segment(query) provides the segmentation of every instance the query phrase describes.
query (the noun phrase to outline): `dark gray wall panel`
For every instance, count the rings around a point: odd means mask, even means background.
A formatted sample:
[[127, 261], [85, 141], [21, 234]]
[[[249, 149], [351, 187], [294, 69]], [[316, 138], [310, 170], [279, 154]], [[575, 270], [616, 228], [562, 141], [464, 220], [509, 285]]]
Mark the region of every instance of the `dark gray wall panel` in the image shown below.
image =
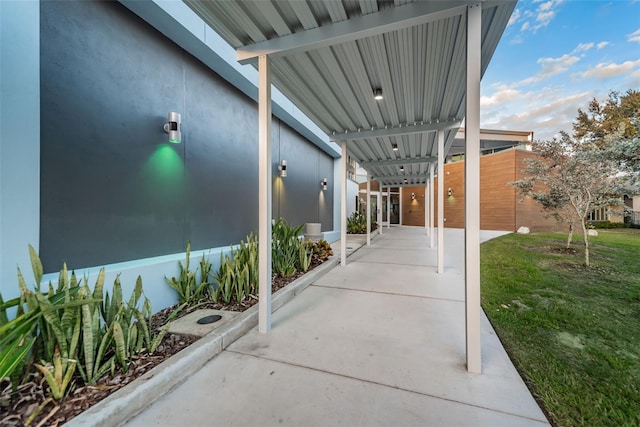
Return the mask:
[[[41, 11], [41, 221], [40, 250], [47, 273], [58, 269], [64, 260], [75, 269], [184, 251], [188, 239], [194, 250], [236, 243], [257, 228], [258, 190], [258, 125], [256, 104], [117, 2], [65, 1], [42, 2]], [[324, 230], [332, 230], [332, 181], [325, 195], [329, 203], [319, 205], [321, 175], [333, 176], [331, 159], [314, 145], [275, 118], [273, 124], [274, 217], [284, 217], [293, 224], [322, 221]], [[183, 144], [169, 144], [162, 127], [170, 110], [182, 113]], [[282, 157], [289, 162], [289, 176], [278, 182], [277, 164]]]
[[258, 213], [258, 135], [258, 117], [254, 103], [199, 63], [187, 68], [185, 81], [188, 103], [183, 111], [184, 144], [187, 152], [186, 163], [186, 193], [189, 201], [187, 215], [187, 232], [195, 249], [229, 245], [242, 239], [251, 231], [257, 229]]
[[[87, 266], [174, 252], [182, 246], [184, 197], [181, 187], [182, 176], [179, 165], [170, 171], [162, 170], [156, 151], [166, 137], [161, 128], [167, 112], [182, 108], [183, 93], [181, 60], [166, 61], [172, 57], [181, 58], [182, 52], [145, 26], [118, 4], [81, 2], [42, 2], [41, 9], [41, 250], [47, 272], [59, 268], [64, 259], [74, 266]], [[172, 155], [162, 154], [181, 166], [183, 146], [176, 146]]]

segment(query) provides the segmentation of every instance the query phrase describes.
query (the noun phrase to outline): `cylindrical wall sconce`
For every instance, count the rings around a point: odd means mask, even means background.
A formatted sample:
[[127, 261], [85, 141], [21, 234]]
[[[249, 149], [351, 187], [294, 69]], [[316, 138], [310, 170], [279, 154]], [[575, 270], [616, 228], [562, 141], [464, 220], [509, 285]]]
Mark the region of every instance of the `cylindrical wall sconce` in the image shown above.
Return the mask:
[[181, 114], [174, 112], [168, 112], [168, 123], [164, 124], [163, 129], [165, 132], [169, 134], [169, 143], [181, 143]]
[[280, 172], [280, 177], [287, 177], [287, 161], [285, 160], [281, 160], [281, 162], [279, 166], [278, 165], [278, 169]]

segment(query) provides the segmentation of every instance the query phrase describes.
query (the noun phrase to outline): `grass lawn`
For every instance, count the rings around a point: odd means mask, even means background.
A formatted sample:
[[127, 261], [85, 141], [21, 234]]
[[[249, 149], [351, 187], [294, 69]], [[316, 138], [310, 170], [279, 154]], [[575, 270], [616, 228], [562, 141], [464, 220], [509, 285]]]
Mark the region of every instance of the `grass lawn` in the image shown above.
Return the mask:
[[570, 251], [564, 250], [566, 235], [558, 234], [506, 235], [483, 244], [481, 250], [482, 306], [515, 364], [534, 395], [546, 411], [552, 423], [561, 426], [613, 426], [640, 425], [640, 230], [620, 229], [616, 230], [599, 230], [599, 236], [590, 238], [592, 267], [584, 268], [582, 240], [578, 238]]

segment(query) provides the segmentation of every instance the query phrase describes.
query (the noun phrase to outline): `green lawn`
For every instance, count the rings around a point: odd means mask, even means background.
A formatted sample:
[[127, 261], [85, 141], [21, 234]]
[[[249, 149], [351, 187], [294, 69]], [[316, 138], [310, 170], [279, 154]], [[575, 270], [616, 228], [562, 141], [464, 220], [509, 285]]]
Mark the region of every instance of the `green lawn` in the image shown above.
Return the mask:
[[482, 306], [515, 364], [534, 395], [544, 408], [553, 424], [561, 426], [609, 426], [640, 425], [640, 230], [621, 229], [617, 230], [599, 230], [599, 236], [590, 238], [592, 267], [583, 267], [582, 240], [575, 241], [572, 251], [564, 250], [565, 234], [506, 235], [483, 244], [481, 248]]

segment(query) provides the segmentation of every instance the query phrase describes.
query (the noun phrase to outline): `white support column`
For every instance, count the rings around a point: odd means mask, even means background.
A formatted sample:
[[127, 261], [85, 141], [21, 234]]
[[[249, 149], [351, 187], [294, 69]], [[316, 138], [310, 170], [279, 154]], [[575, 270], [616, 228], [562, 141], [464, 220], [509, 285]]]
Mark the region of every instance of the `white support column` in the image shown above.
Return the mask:
[[366, 230], [367, 232], [366, 245], [370, 247], [371, 234], [370, 230], [371, 224], [371, 207], [370, 184], [370, 178], [368, 170], [366, 176], [367, 181], [366, 186]]
[[341, 254], [341, 266], [346, 268], [347, 232], [347, 175], [347, 144], [345, 139], [341, 145], [341, 202]]
[[444, 174], [444, 132], [439, 130], [437, 134], [438, 152], [437, 168], [438, 172], [438, 227], [437, 250], [437, 273], [444, 273]]
[[387, 187], [387, 228], [390, 228], [390, 206], [391, 208], [390, 199], [390, 188], [392, 187]]
[[402, 203], [403, 205], [403, 187], [399, 187], [399, 225], [402, 226], [403, 224], [403, 213], [402, 215], [403, 210], [402, 207], [403, 209]]
[[435, 201], [434, 197], [435, 191], [434, 187], [435, 187], [434, 173], [435, 163], [430, 163], [429, 173], [430, 175], [429, 181], [430, 183], [429, 193], [430, 221], [430, 248], [434, 248], [435, 232], [434, 228], [435, 208]]
[[261, 55], [258, 60], [259, 68], [259, 176], [259, 230], [258, 234], [259, 242], [259, 333], [268, 333], [271, 329], [271, 311], [272, 265], [271, 247], [272, 235], [272, 179], [271, 144], [271, 87], [269, 58], [265, 55]]
[[480, 320], [481, 316], [480, 295], [480, 145], [480, 91], [481, 69], [481, 18], [482, 8], [480, 2], [467, 6], [467, 39], [466, 60], [467, 66], [466, 77], [465, 168], [465, 282], [466, 304], [466, 353], [467, 371], [475, 373], [481, 373], [481, 335]]
[[425, 221], [425, 229], [428, 236], [429, 230], [429, 199], [428, 197], [429, 185], [428, 181], [425, 182], [424, 195], [424, 209], [425, 213], [424, 217]]
[[378, 202], [376, 208], [376, 220], [378, 224], [378, 226], [379, 234], [382, 235], [383, 231], [383, 224], [382, 207], [383, 189], [382, 185], [379, 185], [378, 198], [377, 196]]

